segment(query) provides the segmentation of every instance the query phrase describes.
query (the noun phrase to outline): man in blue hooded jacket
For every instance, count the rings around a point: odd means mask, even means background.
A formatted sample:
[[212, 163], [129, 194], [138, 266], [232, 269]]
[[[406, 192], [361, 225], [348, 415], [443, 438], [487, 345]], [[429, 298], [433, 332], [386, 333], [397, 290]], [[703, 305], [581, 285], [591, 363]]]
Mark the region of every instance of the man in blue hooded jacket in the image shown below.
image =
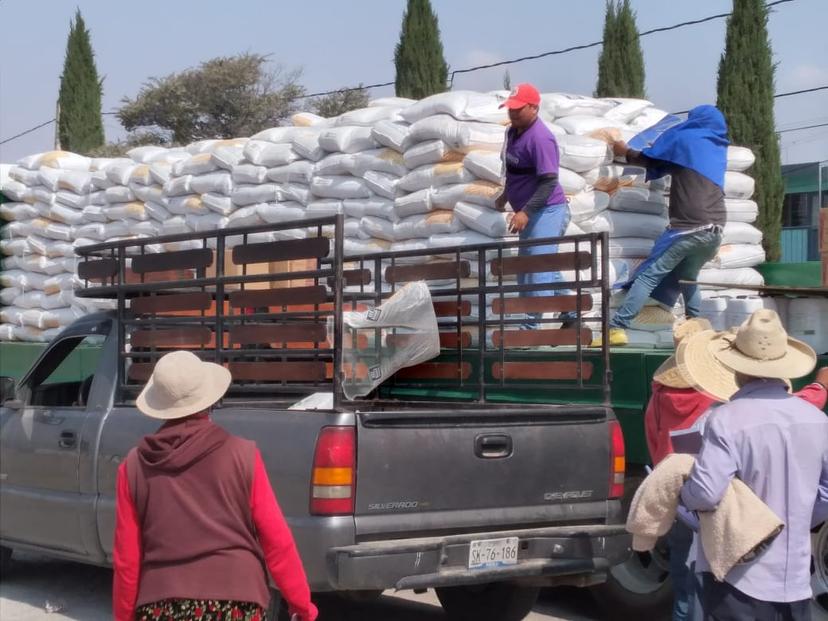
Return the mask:
[[727, 154], [727, 127], [722, 113], [715, 106], [703, 105], [691, 110], [686, 121], [667, 130], [650, 146], [638, 152], [620, 140], [613, 145], [615, 156], [625, 156], [628, 163], [646, 167], [648, 180], [670, 175], [669, 227], [655, 243], [652, 253], [638, 269], [630, 282], [625, 300], [610, 321], [610, 345], [625, 345], [627, 341], [626, 330], [651, 296], [671, 309], [680, 292], [684, 299], [685, 313], [688, 318], [699, 316], [700, 294], [696, 285], [679, 284], [680, 280], [694, 281], [705, 263], [715, 256], [720, 245], [726, 217], [723, 191]]

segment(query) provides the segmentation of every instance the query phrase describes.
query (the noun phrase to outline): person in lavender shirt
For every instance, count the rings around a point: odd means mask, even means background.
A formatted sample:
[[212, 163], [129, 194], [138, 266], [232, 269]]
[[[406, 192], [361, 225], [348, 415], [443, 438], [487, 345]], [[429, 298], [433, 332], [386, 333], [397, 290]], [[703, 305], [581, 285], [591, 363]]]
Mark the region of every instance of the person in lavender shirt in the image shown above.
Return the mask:
[[[509, 97], [501, 106], [507, 108], [511, 126], [508, 130], [503, 155], [505, 166], [505, 191], [498, 201], [498, 207], [502, 210], [507, 200], [515, 213], [511, 222], [511, 233], [518, 233], [521, 240], [527, 240], [563, 236], [570, 219], [569, 209], [563, 189], [558, 182], [560, 156], [555, 136], [538, 116], [541, 98], [537, 89], [530, 84], [520, 84], [512, 92]], [[559, 271], [537, 273], [519, 274], [517, 283], [535, 285], [556, 283], [564, 280]], [[557, 244], [534, 245], [519, 248], [519, 255], [533, 255], [557, 252]], [[537, 328], [542, 313], [529, 313], [529, 320], [523, 327], [529, 329]], [[567, 293], [559, 289], [524, 292], [530, 297]], [[575, 318], [570, 312], [561, 315], [565, 327], [570, 327]]]
[[776, 312], [764, 309], [757, 311], [735, 332], [704, 331], [691, 337], [678, 354], [678, 363], [699, 390], [724, 403], [713, 410], [706, 423], [702, 448], [692, 472], [681, 490], [681, 504], [690, 511], [715, 511], [733, 477], [741, 479], [785, 523], [782, 532], [753, 559], [735, 566], [720, 583], [712, 577], [704, 550], [699, 546], [695, 569], [702, 573], [701, 604], [705, 620], [810, 620], [810, 531], [828, 517], [828, 418], [817, 408], [788, 392], [787, 380], [808, 375], [816, 364], [816, 354], [807, 344], [787, 336]]

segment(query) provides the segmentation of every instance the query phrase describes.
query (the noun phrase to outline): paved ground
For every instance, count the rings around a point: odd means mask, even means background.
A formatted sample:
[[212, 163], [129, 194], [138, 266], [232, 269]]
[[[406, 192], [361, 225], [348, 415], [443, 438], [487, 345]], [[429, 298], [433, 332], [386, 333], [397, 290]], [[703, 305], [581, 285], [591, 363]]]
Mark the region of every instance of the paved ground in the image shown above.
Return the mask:
[[[104, 621], [111, 619], [111, 571], [103, 569], [31, 556], [25, 556], [15, 562], [13, 572], [0, 583], [0, 620], [7, 621]], [[323, 599], [318, 602], [321, 611], [320, 621], [435, 621], [446, 619], [432, 591], [421, 595], [406, 592], [398, 595], [388, 594], [371, 603], [361, 604], [346, 604], [334, 599]], [[540, 602], [526, 621], [592, 621], [602, 618], [587, 592], [577, 589], [563, 588], [545, 591]]]

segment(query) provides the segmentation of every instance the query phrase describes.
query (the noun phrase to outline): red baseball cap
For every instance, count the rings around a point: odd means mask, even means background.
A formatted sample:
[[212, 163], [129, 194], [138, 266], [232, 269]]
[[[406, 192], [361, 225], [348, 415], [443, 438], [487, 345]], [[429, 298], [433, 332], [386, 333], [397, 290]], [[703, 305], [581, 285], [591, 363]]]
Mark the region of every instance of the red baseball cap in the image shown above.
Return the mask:
[[506, 107], [510, 109], [518, 109], [528, 105], [534, 105], [536, 106], [540, 104], [540, 93], [532, 84], [524, 83], [519, 85], [511, 91], [509, 98], [499, 106], [501, 108]]

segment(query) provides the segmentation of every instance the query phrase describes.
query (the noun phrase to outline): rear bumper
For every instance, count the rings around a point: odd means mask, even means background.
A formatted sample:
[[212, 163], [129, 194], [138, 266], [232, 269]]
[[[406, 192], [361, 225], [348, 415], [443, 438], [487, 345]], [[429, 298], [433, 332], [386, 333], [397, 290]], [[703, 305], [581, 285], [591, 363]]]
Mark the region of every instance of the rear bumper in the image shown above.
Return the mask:
[[[369, 542], [332, 549], [329, 555], [330, 586], [337, 590], [412, 589], [503, 581], [517, 581], [542, 583], [563, 576], [603, 573], [629, 556], [631, 549], [631, 538], [622, 525], [555, 527], [489, 532], [415, 539]], [[468, 570], [469, 547], [472, 540], [505, 538], [518, 536], [520, 548], [517, 565], [478, 570]]]

